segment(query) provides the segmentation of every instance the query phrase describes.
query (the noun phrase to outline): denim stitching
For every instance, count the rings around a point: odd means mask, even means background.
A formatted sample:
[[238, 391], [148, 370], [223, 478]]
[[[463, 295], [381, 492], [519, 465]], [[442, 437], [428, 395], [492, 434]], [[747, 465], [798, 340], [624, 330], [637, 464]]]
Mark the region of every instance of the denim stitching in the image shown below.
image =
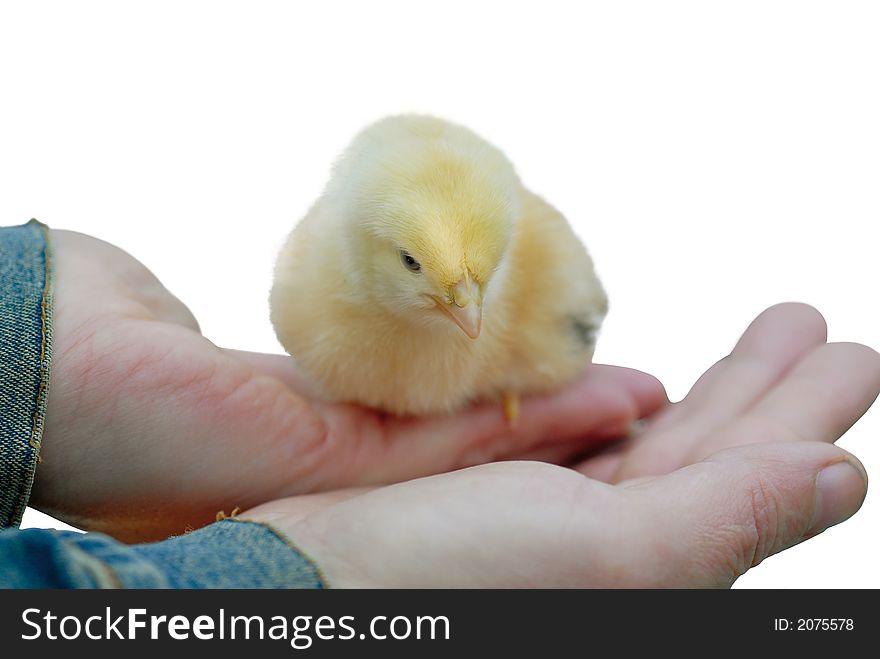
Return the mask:
[[47, 400], [51, 358], [53, 274], [47, 227], [34, 220], [24, 225], [0, 229], [0, 252], [4, 259], [0, 267], [0, 362], [4, 381], [0, 382], [0, 449], [0, 527], [19, 525], [30, 496], [39, 455]]
[[41, 336], [40, 359], [37, 391], [32, 418], [31, 435], [28, 443], [34, 450], [31, 462], [27, 467], [24, 486], [21, 492], [14, 514], [13, 525], [18, 525], [21, 521], [30, 498], [41, 447], [43, 427], [48, 397], [48, 382], [50, 367], [52, 327], [52, 267], [48, 227], [32, 218], [29, 224], [37, 227], [43, 242], [42, 255], [43, 259], [43, 274], [44, 278], [41, 299]]
[[[46, 362], [47, 337], [51, 331], [49, 324], [51, 310], [46, 306], [50, 295], [51, 270], [48, 231], [48, 227], [40, 223], [39, 227], [43, 236], [44, 244], [43, 254], [44, 266], [44, 279], [41, 303], [41, 340], [39, 380], [36, 405], [32, 421], [32, 430], [29, 444], [39, 452], [42, 436], [41, 431], [38, 438], [38, 429], [42, 430], [41, 407], [46, 407], [40, 403], [45, 403], [47, 396], [46, 377], [48, 369]], [[30, 222], [38, 222], [33, 218]]]

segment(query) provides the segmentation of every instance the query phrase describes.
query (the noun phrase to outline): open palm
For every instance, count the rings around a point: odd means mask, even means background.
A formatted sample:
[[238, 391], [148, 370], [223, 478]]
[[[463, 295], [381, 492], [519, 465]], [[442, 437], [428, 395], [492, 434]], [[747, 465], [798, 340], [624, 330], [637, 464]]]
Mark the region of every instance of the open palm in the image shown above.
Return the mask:
[[579, 383], [556, 395], [525, 400], [519, 425], [511, 430], [497, 405], [483, 404], [458, 415], [423, 418], [394, 418], [354, 405], [325, 403], [316, 397], [288, 357], [220, 349], [201, 335], [193, 315], [144, 266], [117, 248], [93, 238], [69, 232], [52, 231], [55, 273], [53, 367], [43, 445], [32, 501], [35, 506], [81, 528], [104, 531], [126, 541], [155, 539], [212, 521], [218, 510], [248, 507], [283, 496], [399, 481], [499, 459], [535, 457], [559, 462], [624, 433], [632, 421], [649, 414], [667, 402], [662, 387], [653, 377], [624, 368], [594, 366]]
[[485, 465], [381, 488], [330, 493], [270, 502], [245, 513], [244, 518], [273, 524], [316, 562], [331, 585], [365, 587], [724, 587], [766, 557], [809, 538], [855, 513], [865, 496], [866, 476], [858, 460], [831, 444], [867, 410], [880, 391], [880, 355], [858, 344], [826, 344], [824, 319], [806, 305], [786, 304], [770, 308], [754, 321], [731, 354], [713, 367], [699, 380], [685, 400], [657, 414], [642, 433], [570, 468], [534, 462], [514, 462]]

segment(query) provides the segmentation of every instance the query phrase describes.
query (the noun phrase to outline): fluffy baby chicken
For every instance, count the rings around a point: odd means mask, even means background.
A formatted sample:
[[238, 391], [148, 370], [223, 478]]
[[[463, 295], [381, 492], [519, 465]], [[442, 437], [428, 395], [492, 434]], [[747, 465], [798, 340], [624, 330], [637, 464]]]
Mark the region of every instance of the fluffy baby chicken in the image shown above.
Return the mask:
[[588, 254], [563, 216], [546, 202], [523, 187], [505, 155], [466, 128], [433, 117], [405, 115], [382, 120], [362, 130], [338, 162], [324, 193], [291, 233], [278, 258], [270, 301], [272, 321], [280, 342], [328, 399], [355, 402], [397, 414], [420, 414], [455, 410], [481, 397], [502, 399], [510, 422], [517, 420], [519, 393], [550, 391], [574, 380], [591, 360], [598, 330], [607, 310], [607, 299]]

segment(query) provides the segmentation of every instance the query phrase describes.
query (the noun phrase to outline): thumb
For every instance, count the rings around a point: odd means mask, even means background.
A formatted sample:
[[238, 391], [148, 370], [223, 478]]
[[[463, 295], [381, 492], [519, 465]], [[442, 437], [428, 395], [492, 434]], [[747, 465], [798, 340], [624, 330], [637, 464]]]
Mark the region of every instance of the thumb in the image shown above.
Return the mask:
[[867, 476], [861, 463], [854, 457], [836, 446], [817, 442], [755, 444], [722, 451], [701, 462], [661, 477], [621, 485], [631, 496], [631, 514], [637, 539], [654, 538], [645, 548], [651, 556], [646, 558], [647, 578], [658, 586], [681, 587], [729, 586], [741, 575], [768, 557], [812, 537], [852, 516], [860, 507], [867, 491]]

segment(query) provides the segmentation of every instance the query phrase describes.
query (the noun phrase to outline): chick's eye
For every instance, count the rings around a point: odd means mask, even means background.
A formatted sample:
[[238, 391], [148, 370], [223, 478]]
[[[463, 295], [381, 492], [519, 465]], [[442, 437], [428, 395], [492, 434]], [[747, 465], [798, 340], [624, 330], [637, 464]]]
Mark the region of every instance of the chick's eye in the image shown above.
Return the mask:
[[420, 263], [404, 250], [400, 250], [400, 254], [401, 260], [405, 267], [412, 272], [416, 273], [420, 271], [421, 267]]

